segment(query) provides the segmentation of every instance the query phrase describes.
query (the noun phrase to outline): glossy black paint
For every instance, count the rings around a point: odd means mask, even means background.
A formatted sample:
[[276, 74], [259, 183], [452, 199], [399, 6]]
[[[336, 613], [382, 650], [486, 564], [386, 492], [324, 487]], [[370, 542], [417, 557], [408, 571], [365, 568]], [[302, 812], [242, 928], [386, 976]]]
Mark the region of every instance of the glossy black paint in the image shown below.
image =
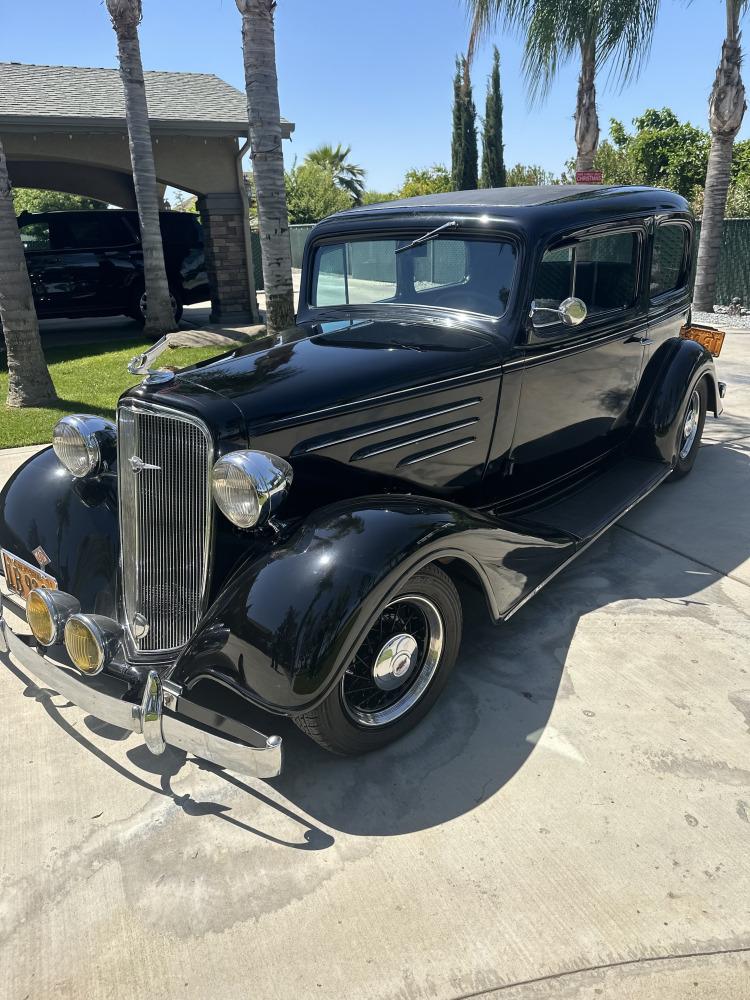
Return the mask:
[[[185, 370], [167, 385], [135, 388], [126, 394], [201, 418], [214, 435], [216, 455], [248, 447], [274, 452], [293, 464], [294, 482], [274, 531], [241, 532], [216, 515], [209, 608], [172, 674], [198, 697], [206, 682], [221, 684], [266, 709], [293, 714], [313, 706], [332, 689], [370, 622], [398, 584], [426, 562], [441, 558], [451, 573], [461, 567], [483, 587], [492, 618], [505, 618], [628, 505], [664, 478], [674, 457], [685, 401], [697, 378], [708, 378], [710, 406], [721, 411], [712, 358], [695, 343], [678, 338], [690, 308], [687, 288], [650, 301], [648, 281], [654, 227], [664, 220], [679, 220], [693, 233], [685, 200], [664, 190], [554, 188], [462, 193], [345, 212], [316, 226], [306, 249], [299, 320], [296, 328]], [[319, 241], [376, 231], [420, 234], [446, 221], [446, 214], [468, 232], [509, 234], [520, 248], [517, 280], [502, 318], [388, 304], [319, 310], [309, 307], [310, 256]], [[0, 544], [29, 561], [38, 543], [50, 554], [61, 587], [79, 596], [84, 611], [117, 614], [119, 537], [115, 479], [80, 484], [62, 470], [51, 452], [43, 452], [20, 469], [0, 496]], [[639, 290], [632, 308], [573, 329], [556, 329], [541, 336], [528, 321], [535, 271], [547, 247], [624, 228], [638, 230], [641, 244]], [[566, 506], [566, 497], [584, 485], [592, 491], [609, 476], [589, 521]], [[622, 487], [611, 468], [627, 460], [633, 476]]]
[[320, 509], [305, 519], [291, 535], [259, 557], [248, 559], [228, 581], [177, 664], [174, 679], [190, 688], [208, 676], [248, 695], [255, 703], [279, 712], [300, 712], [322, 699], [333, 686], [371, 622], [393, 589], [425, 563], [438, 559], [456, 559], [463, 563], [482, 585], [493, 617], [500, 618], [574, 552], [577, 540], [563, 533], [543, 529], [533, 534], [483, 514], [441, 501], [415, 497], [366, 497]]
[[[140, 298], [144, 287], [143, 263], [138, 216], [134, 211], [108, 211], [22, 213], [18, 220], [20, 228], [46, 226], [49, 232], [49, 245], [36, 250], [31, 242], [26, 249], [26, 258], [36, 310], [40, 318], [133, 314], [136, 298]], [[165, 212], [160, 215], [166, 270], [170, 286], [184, 304], [208, 299], [209, 292], [200, 222], [190, 213]], [[70, 226], [82, 217], [87, 222], [95, 222], [92, 231], [101, 233], [89, 243]]]

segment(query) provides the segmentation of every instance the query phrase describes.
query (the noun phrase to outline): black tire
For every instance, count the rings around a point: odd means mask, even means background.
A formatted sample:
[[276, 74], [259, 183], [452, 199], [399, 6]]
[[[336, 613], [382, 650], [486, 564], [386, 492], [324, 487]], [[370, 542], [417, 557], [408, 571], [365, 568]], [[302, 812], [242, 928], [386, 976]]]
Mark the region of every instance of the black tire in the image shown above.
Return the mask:
[[[409, 579], [391, 598], [372, 624], [347, 671], [331, 693], [317, 708], [293, 719], [300, 729], [327, 750], [340, 755], [357, 755], [379, 749], [396, 740], [414, 727], [429, 711], [444, 688], [457, 657], [462, 632], [462, 611], [458, 592], [448, 575], [434, 565], [429, 565]], [[382, 668], [382, 657], [372, 657], [372, 650], [389, 645], [389, 631], [391, 636], [400, 635], [402, 640], [412, 639], [416, 646], [411, 653], [397, 652], [387, 663], [411, 659], [403, 683], [399, 684], [398, 665], [381, 681], [399, 685], [383, 692], [375, 681], [374, 670], [377, 663]], [[435, 654], [438, 636], [441, 640], [439, 656]], [[364, 724], [360, 718], [383, 719]], [[369, 697], [371, 711], [362, 711], [368, 704]], [[404, 622], [414, 629], [413, 636]], [[387, 718], [389, 713], [395, 716], [390, 722]], [[379, 708], [377, 698], [384, 702]]]
[[[146, 323], [146, 318], [143, 306], [143, 302], [145, 291], [143, 285], [136, 285], [131, 294], [130, 307], [127, 314], [133, 317], [143, 328]], [[179, 323], [183, 313], [183, 304], [181, 294], [172, 286], [169, 287], [170, 294], [173, 304], [175, 323]]]
[[[678, 439], [676, 459], [675, 464], [668, 481], [677, 481], [688, 475], [692, 469], [699, 451], [707, 410], [707, 387], [705, 378], [702, 378], [690, 392], [680, 417], [680, 434]], [[689, 443], [686, 431], [686, 422], [692, 409], [694, 414], [697, 405], [697, 419], [694, 425], [694, 433]]]

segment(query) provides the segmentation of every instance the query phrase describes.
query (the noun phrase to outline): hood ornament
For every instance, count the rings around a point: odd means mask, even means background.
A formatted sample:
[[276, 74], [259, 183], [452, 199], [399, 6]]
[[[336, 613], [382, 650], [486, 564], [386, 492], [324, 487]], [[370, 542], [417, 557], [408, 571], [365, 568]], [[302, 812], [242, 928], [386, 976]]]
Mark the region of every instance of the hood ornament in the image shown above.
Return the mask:
[[150, 366], [167, 348], [174, 349], [178, 345], [171, 342], [172, 334], [166, 334], [146, 351], [132, 358], [127, 365], [127, 371], [132, 375], [146, 375], [142, 385], [149, 385], [164, 384], [172, 381], [175, 377], [174, 372], [166, 369], [151, 370]]
[[151, 464], [144, 462], [138, 455], [133, 455], [128, 460], [131, 468], [134, 474], [139, 474], [144, 471], [148, 470], [161, 471], [161, 467], [155, 464]]

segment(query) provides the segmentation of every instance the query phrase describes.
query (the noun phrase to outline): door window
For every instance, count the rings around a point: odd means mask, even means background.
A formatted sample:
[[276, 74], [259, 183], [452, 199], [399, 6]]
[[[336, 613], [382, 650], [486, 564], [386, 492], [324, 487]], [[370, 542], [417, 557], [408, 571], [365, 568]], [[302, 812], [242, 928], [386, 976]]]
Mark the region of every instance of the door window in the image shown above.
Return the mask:
[[652, 299], [664, 294], [684, 288], [687, 284], [687, 267], [689, 240], [690, 233], [688, 227], [678, 224], [669, 224], [665, 223], [657, 227], [654, 237], [650, 281], [650, 295]]
[[122, 218], [114, 214], [110, 216], [97, 212], [81, 212], [62, 216], [53, 219], [53, 241], [56, 249], [89, 249], [108, 248], [125, 245], [133, 241]]
[[[639, 235], [635, 231], [599, 236], [546, 252], [539, 267], [534, 289], [534, 299], [537, 307], [553, 310], [566, 298], [573, 296], [580, 298], [586, 304], [589, 318], [608, 312], [627, 309], [634, 304], [636, 298], [639, 252]], [[541, 312], [533, 319], [536, 327], [558, 324], [560, 320], [551, 312]]]
[[29, 223], [19, 228], [21, 240], [26, 251], [41, 250], [48, 250], [50, 246], [49, 224], [46, 220]]

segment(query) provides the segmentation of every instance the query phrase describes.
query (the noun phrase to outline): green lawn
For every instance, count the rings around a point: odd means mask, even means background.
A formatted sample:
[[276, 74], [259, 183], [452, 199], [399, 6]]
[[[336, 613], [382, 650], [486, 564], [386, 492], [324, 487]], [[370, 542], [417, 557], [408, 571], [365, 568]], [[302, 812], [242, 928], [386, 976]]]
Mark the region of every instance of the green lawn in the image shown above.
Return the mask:
[[[124, 390], [142, 379], [127, 374], [127, 362], [135, 355], [153, 346], [153, 342], [125, 338], [72, 346], [45, 348], [45, 354], [60, 401], [53, 407], [20, 409], [6, 407], [8, 374], [5, 356], [0, 356], [0, 448], [51, 442], [52, 427], [61, 416], [74, 413], [91, 413], [113, 419], [117, 400]], [[154, 366], [184, 367], [227, 351], [226, 347], [209, 348], [180, 348], [163, 353]]]

